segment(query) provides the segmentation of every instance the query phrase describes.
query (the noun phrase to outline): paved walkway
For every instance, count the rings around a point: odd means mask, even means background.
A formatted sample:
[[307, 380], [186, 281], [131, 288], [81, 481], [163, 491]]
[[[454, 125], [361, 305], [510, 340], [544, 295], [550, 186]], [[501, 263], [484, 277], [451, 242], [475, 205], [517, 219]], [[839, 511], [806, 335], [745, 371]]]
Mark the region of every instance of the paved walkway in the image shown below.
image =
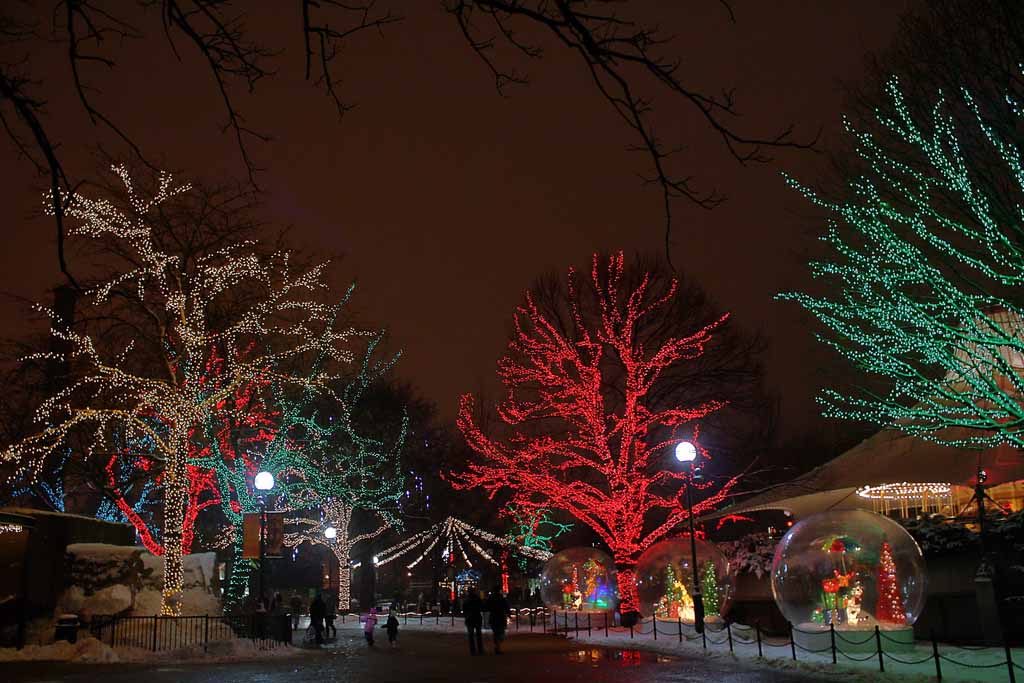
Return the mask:
[[118, 683], [381, 683], [395, 681], [509, 682], [542, 681], [601, 683], [628, 680], [656, 683], [693, 681], [703, 683], [806, 683], [829, 680], [798, 673], [748, 669], [732, 663], [710, 660], [700, 657], [667, 656], [633, 650], [618, 650], [568, 641], [560, 637], [537, 634], [513, 634], [506, 642], [505, 654], [495, 657], [488, 641], [484, 657], [469, 657], [465, 639], [457, 635], [408, 630], [401, 633], [399, 649], [389, 649], [385, 638], [371, 651], [357, 631], [340, 629], [337, 642], [318, 651], [301, 651], [297, 656], [256, 661], [216, 663], [177, 663], [162, 661], [149, 664], [81, 664], [5, 663], [3, 679], [9, 683], [47, 683], [56, 681]]

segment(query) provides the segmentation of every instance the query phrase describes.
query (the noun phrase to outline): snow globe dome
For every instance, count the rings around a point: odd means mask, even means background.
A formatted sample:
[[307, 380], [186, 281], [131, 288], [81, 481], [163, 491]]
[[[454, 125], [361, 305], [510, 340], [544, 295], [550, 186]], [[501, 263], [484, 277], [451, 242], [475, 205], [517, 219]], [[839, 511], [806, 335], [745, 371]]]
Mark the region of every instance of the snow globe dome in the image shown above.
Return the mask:
[[[689, 536], [662, 540], [648, 548], [641, 556], [636, 567], [636, 579], [641, 614], [674, 621], [695, 622], [694, 597], [695, 593], [692, 552]], [[697, 538], [697, 577], [700, 584], [706, 622], [721, 621], [728, 610], [733, 596], [733, 577], [728, 560], [714, 544]]]
[[[777, 546], [772, 565], [772, 592], [780, 611], [792, 625], [796, 635], [826, 632], [832, 627], [838, 631], [874, 630], [877, 625], [892, 642], [912, 639], [911, 627], [921, 613], [925, 597], [926, 575], [922, 553], [916, 542], [904, 528], [888, 517], [862, 510], [822, 512], [804, 519], [791, 528]], [[837, 642], [841, 650], [846, 643]]]
[[581, 610], [607, 610], [615, 605], [616, 600], [614, 563], [606, 553], [591, 547], [573, 547], [558, 552], [547, 561], [541, 576], [541, 597], [546, 605], [557, 608]]

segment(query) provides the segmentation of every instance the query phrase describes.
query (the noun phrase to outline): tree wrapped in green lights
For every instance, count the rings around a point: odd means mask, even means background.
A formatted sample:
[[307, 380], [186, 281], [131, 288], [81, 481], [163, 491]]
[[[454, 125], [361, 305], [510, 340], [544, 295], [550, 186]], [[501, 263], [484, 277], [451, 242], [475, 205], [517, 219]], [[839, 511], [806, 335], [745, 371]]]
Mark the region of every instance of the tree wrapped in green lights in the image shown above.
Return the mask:
[[[843, 200], [828, 200], [790, 180], [811, 200], [831, 213], [824, 241], [832, 247], [832, 259], [811, 264], [813, 276], [826, 282], [826, 294], [788, 293], [780, 297], [796, 301], [813, 314], [833, 333], [822, 339], [866, 373], [886, 382], [887, 390], [851, 392], [826, 390], [821, 398], [827, 416], [869, 421], [941, 442], [970, 447], [988, 447], [1004, 443], [1024, 447], [1024, 336], [1019, 292], [1024, 284], [1024, 232], [1019, 221], [999, 220], [994, 185], [986, 179], [996, 173], [1011, 179], [1017, 207], [1024, 206], [1024, 171], [1020, 150], [1002, 140], [968, 92], [961, 93], [989, 150], [959, 145], [957, 125], [940, 97], [929, 121], [917, 121], [895, 80], [888, 87], [892, 110], [878, 113], [878, 121], [890, 134], [886, 145], [846, 124], [868, 173], [849, 181], [849, 191]], [[1004, 168], [980, 162], [994, 151]], [[1018, 118], [1023, 114], [1017, 103], [1009, 102]]]
[[[506, 538], [510, 543], [527, 548], [533, 548], [552, 553], [552, 540], [574, 528], [573, 524], [554, 521], [550, 509], [543, 507], [510, 504], [503, 509], [501, 514], [512, 521], [512, 526], [506, 534]], [[529, 558], [520, 554], [518, 563], [521, 570], [525, 570]]]
[[702, 597], [705, 616], [719, 616], [721, 607], [720, 602], [719, 591], [720, 587], [718, 581], [717, 572], [714, 561], [705, 561], [700, 573]]

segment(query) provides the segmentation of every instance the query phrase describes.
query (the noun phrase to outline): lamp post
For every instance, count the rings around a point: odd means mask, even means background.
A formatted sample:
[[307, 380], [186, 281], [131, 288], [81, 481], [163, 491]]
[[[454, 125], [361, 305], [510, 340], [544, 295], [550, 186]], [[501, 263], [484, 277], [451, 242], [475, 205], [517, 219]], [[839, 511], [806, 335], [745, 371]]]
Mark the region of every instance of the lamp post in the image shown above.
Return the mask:
[[259, 562], [257, 587], [259, 603], [266, 606], [264, 591], [265, 557], [265, 538], [266, 508], [266, 493], [273, 489], [275, 483], [273, 475], [266, 471], [260, 471], [254, 479], [254, 486], [259, 491], [258, 498], [260, 507], [259, 524]]
[[675, 457], [679, 462], [687, 464], [690, 477], [686, 487], [686, 500], [689, 524], [693, 581], [694, 591], [693, 595], [694, 605], [695, 629], [697, 633], [704, 633], [704, 608], [702, 591], [698, 573], [698, 569], [696, 543], [693, 520], [692, 487], [694, 479], [695, 462], [697, 455], [697, 450], [693, 444], [683, 440], [675, 447]]

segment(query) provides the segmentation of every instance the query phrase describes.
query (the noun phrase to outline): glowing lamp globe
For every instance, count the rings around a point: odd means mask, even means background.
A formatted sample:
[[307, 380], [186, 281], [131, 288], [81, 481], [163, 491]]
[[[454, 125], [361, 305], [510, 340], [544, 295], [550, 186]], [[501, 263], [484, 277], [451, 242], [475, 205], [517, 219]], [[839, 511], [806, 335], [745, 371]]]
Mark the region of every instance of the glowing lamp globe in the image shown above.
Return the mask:
[[273, 476], [270, 472], [262, 471], [255, 476], [254, 485], [257, 490], [266, 491], [270, 490], [274, 487], [275, 481]]
[[791, 528], [777, 546], [772, 566], [772, 592], [780, 611], [811, 647], [815, 646], [813, 634], [817, 632], [827, 637], [830, 626], [837, 631], [873, 631], [876, 625], [885, 632], [891, 644], [907, 641], [912, 646], [912, 626], [919, 616], [925, 601], [926, 575], [923, 556], [916, 542], [902, 526], [885, 516], [862, 510], [822, 512], [804, 519]]
[[577, 610], [598, 610], [603, 611], [613, 608], [617, 601], [614, 563], [606, 553], [592, 547], [574, 547], [558, 552], [548, 560], [542, 573], [540, 590], [542, 599], [546, 605], [560, 609]]
[[[665, 539], [651, 546], [639, 558], [636, 568], [636, 577], [641, 615], [674, 621], [694, 623], [694, 597], [695, 591], [690, 540], [688, 536]], [[731, 604], [734, 591], [734, 577], [727, 558], [714, 544], [697, 539], [697, 579], [700, 583], [706, 622], [723, 621]]]
[[324, 531], [325, 538], [330, 539], [335, 539], [337, 534], [337, 530], [332, 526], [328, 526]]
[[697, 452], [695, 447], [691, 442], [683, 441], [676, 445], [675, 450], [675, 458], [680, 462], [693, 462], [697, 456]]

